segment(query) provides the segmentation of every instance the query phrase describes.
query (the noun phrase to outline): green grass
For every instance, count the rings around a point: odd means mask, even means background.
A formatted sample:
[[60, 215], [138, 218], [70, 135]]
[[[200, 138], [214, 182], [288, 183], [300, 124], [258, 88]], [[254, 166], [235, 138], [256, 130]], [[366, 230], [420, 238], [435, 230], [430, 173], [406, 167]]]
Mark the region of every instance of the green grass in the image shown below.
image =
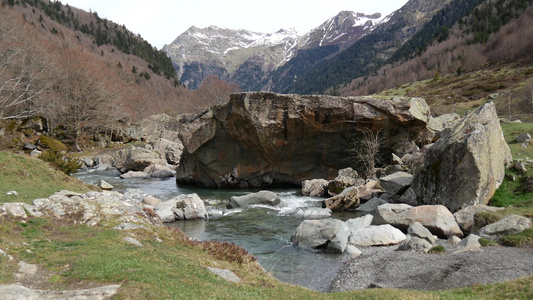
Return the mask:
[[533, 158], [533, 145], [530, 145], [526, 148], [522, 148], [520, 143], [517, 143], [515, 140], [518, 135], [524, 133], [528, 133], [533, 136], [533, 123], [511, 123], [507, 124], [502, 124], [502, 129], [504, 133], [505, 139], [509, 146], [513, 155], [513, 159], [524, 159]]
[[[17, 260], [21, 260], [38, 265], [48, 271], [47, 288], [56, 290], [78, 288], [85, 285], [95, 286], [120, 283], [121, 287], [114, 299], [380, 299], [502, 299], [509, 298], [524, 299], [532, 296], [533, 276], [504, 283], [433, 292], [387, 289], [375, 289], [328, 294], [323, 294], [301, 287], [279, 282], [266, 273], [252, 260], [230, 262], [218, 259], [214, 254], [203, 249], [202, 244], [188, 240], [183, 233], [171, 228], [162, 227], [151, 230], [141, 229], [131, 231], [144, 247], [134, 246], [122, 240], [128, 233], [112, 229], [112, 223], [108, 226], [90, 227], [83, 225], [75, 225], [67, 220], [45, 219], [30, 219], [25, 223], [14, 220], [3, 220], [8, 222], [0, 222], [0, 249], [4, 249]], [[16, 264], [0, 256], [0, 283], [7, 284], [14, 282], [12, 273], [16, 271]], [[208, 271], [207, 266], [230, 269], [243, 280], [238, 284], [230, 283]], [[220, 244], [222, 248], [232, 251], [235, 249]], [[155, 241], [156, 234], [163, 242]]]
[[[88, 185], [73, 177], [68, 176], [61, 172], [53, 169], [46, 163], [38, 159], [22, 155], [18, 155], [5, 152], [0, 152], [0, 203], [11, 202], [20, 202], [31, 203], [34, 199], [39, 198], [47, 197], [60, 190], [67, 190], [79, 192], [85, 192], [91, 190], [98, 190], [95, 186]], [[7, 195], [7, 191], [17, 191], [17, 196], [11, 195]]]

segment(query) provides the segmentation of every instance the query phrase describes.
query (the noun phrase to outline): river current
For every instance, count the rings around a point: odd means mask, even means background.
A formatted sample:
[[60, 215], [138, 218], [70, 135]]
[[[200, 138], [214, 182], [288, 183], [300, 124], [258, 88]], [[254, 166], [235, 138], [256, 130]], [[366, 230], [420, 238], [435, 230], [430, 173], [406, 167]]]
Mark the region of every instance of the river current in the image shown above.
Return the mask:
[[[210, 189], [176, 185], [175, 178], [161, 179], [119, 179], [119, 171], [113, 170], [98, 172], [90, 171], [81, 171], [74, 175], [86, 183], [95, 184], [98, 180], [102, 179], [114, 186], [114, 191], [123, 192], [127, 189], [138, 189], [163, 201], [168, 200], [180, 194], [197, 193], [205, 204], [210, 217], [209, 221], [201, 220], [178, 221], [166, 225], [178, 227], [190, 237], [200, 240], [213, 240], [231, 242], [244, 248], [258, 260], [263, 269], [271, 274], [280, 281], [303, 286], [320, 291], [326, 291], [330, 282], [346, 258], [344, 255], [309, 251], [291, 245], [290, 240], [291, 235], [297, 227], [304, 219], [291, 217], [290, 214], [299, 208], [306, 207], [320, 206], [322, 198], [303, 197], [298, 189], [268, 189], [280, 195], [281, 203], [275, 207], [255, 206], [245, 209], [226, 209], [225, 204], [231, 196], [248, 194], [259, 190], [242, 190]], [[349, 214], [341, 214], [332, 216], [344, 220], [357, 216]]]

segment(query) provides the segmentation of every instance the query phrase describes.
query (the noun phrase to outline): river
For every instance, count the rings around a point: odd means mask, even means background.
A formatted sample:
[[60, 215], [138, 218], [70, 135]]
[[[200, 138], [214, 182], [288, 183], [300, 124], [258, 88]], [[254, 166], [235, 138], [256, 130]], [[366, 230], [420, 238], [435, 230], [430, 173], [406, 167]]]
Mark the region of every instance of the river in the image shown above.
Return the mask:
[[[123, 192], [128, 188], [138, 189], [163, 201], [170, 199], [180, 194], [197, 193], [206, 204], [206, 208], [210, 216], [210, 220], [196, 220], [178, 221], [166, 225], [178, 227], [189, 236], [198, 240], [212, 240], [232, 242], [242, 247], [255, 257], [263, 268], [280, 281], [299, 285], [320, 291], [325, 291], [328, 287], [330, 282], [346, 258], [344, 255], [309, 251], [290, 245], [290, 236], [296, 228], [304, 219], [290, 217], [290, 213], [301, 207], [321, 206], [321, 198], [303, 197], [298, 189], [268, 189], [280, 195], [281, 203], [275, 207], [259, 206], [254, 206], [247, 209], [226, 209], [225, 204], [231, 196], [245, 194], [259, 190], [243, 190], [211, 189], [177, 185], [174, 178], [162, 179], [119, 179], [119, 171], [111, 170], [96, 172], [92, 170], [79, 172], [73, 175], [87, 183], [94, 184], [101, 179], [113, 185], [115, 191]], [[353, 214], [340, 214], [332, 216], [344, 220], [357, 216]]]

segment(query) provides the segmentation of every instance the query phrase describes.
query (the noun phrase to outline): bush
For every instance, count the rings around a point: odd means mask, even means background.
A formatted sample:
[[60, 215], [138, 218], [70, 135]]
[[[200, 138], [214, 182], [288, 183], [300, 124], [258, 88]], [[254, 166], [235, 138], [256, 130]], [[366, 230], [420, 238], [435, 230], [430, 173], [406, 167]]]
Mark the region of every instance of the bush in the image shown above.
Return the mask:
[[62, 171], [68, 175], [74, 173], [81, 167], [81, 163], [78, 157], [72, 154], [67, 154], [69, 153], [64, 154], [54, 150], [49, 149], [43, 152], [39, 157], [42, 160], [51, 163], [57, 167]]
[[428, 252], [428, 253], [433, 254], [441, 254], [445, 252], [446, 251], [445, 247], [441, 245], [439, 245], [432, 247]]
[[59, 153], [63, 151], [67, 151], [67, 146], [61, 142], [57, 140], [50, 137], [44, 136], [40, 136], [39, 139], [40, 145], [51, 150], [51, 151]]

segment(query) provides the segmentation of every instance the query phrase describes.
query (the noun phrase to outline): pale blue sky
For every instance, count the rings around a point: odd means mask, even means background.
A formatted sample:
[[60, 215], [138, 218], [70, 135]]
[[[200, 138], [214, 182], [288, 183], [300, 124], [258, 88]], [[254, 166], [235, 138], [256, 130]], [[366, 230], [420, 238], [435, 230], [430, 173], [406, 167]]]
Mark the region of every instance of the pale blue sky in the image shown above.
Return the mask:
[[100, 17], [108, 19], [126, 27], [141, 36], [159, 49], [166, 44], [170, 44], [175, 38], [192, 26], [203, 28], [212, 25], [234, 29], [245, 29], [258, 32], [269, 33], [282, 29], [294, 28], [301, 34], [305, 33], [344, 10], [359, 12], [370, 14], [380, 12], [386, 15], [403, 6], [408, 0], [250, 0], [106, 0], [62, 0], [61, 3], [66, 4], [86, 10], [96, 11]]

